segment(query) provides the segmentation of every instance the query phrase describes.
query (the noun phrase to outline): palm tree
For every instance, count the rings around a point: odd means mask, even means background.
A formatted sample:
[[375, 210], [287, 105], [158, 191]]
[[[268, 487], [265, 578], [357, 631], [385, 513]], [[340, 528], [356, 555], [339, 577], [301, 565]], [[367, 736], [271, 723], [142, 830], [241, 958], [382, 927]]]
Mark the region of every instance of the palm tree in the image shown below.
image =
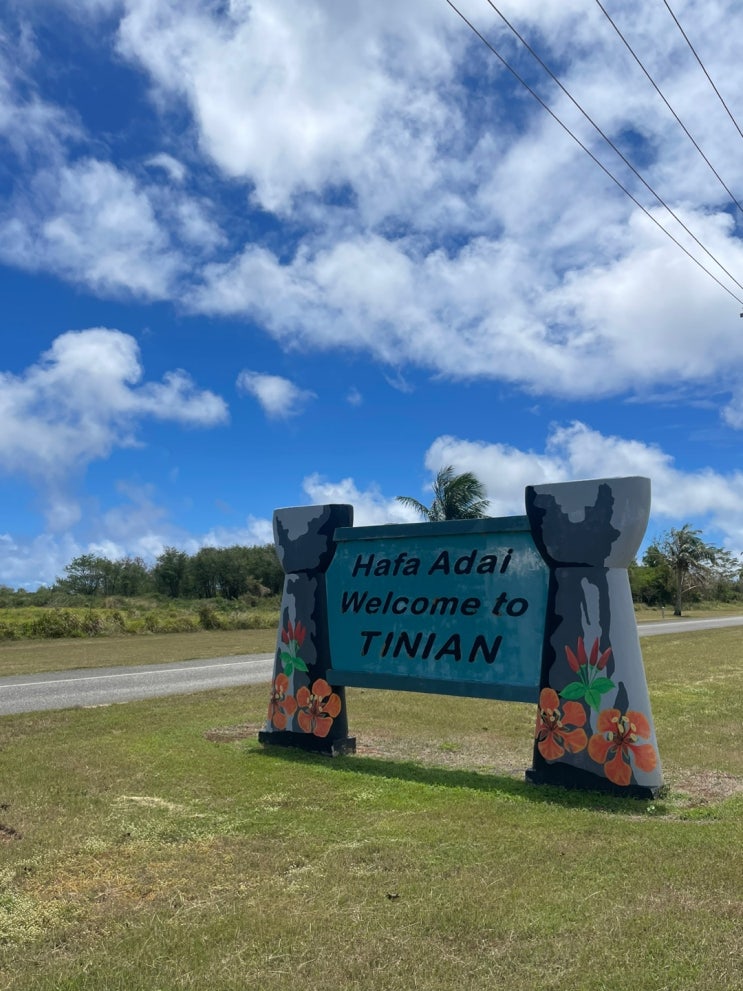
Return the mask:
[[397, 496], [397, 501], [415, 510], [427, 520], [432, 522], [459, 519], [473, 519], [485, 517], [489, 505], [484, 484], [471, 472], [455, 474], [453, 466], [448, 466], [439, 470], [433, 485], [434, 498], [429, 508], [416, 499], [408, 496]]
[[700, 535], [702, 531], [694, 529], [688, 523], [679, 529], [671, 529], [662, 542], [660, 550], [674, 573], [676, 589], [674, 615], [680, 616], [682, 608], [682, 593], [690, 587], [689, 582], [697, 583], [709, 577], [713, 569], [710, 566], [715, 564], [719, 552], [717, 548], [704, 542]]

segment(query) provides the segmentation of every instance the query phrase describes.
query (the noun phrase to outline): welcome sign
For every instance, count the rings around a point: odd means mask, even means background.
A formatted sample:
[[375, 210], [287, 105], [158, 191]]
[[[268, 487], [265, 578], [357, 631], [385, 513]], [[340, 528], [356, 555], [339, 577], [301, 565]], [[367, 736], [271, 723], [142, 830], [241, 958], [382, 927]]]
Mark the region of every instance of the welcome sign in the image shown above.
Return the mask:
[[535, 548], [526, 516], [503, 519], [336, 529], [336, 552], [326, 575], [331, 676], [338, 684], [529, 701], [537, 701], [549, 571]]
[[527, 780], [648, 797], [659, 793], [662, 775], [627, 572], [646, 529], [650, 504], [650, 480], [635, 476], [528, 486], [525, 492], [525, 517], [353, 528], [353, 507], [339, 504], [281, 509], [274, 512], [275, 549], [286, 573], [267, 721], [259, 736], [260, 742], [331, 754], [354, 752], [356, 740], [348, 735], [346, 687], [391, 689], [537, 703], [532, 767], [526, 771]]

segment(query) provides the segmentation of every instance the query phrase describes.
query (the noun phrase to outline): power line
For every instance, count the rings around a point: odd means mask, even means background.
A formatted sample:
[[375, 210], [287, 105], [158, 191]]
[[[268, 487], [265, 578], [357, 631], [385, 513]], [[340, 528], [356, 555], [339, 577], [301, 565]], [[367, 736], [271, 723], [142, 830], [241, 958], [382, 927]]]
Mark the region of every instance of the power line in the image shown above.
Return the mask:
[[[594, 162], [662, 232], [682, 250], [684, 254], [729, 295], [743, 306], [743, 299], [737, 295], [719, 279], [701, 262], [669, 231], [648, 210], [570, 129], [552, 110], [494, 46], [461, 11], [452, 0], [444, 0], [479, 39], [499, 60], [502, 64], [556, 122]], [[737, 280], [731, 277], [733, 282], [741, 288]]]
[[595, 1], [636, 62], [665, 104], [707, 165], [714, 174], [730, 198], [743, 215], [743, 207], [721, 177], [671, 105], [657, 84], [622, 33], [603, 5], [600, 0]]
[[743, 132], [737, 122], [724, 99], [709, 74], [706, 68], [676, 16], [669, 4], [666, 0], [662, 0], [690, 49], [719, 99], [742, 139], [743, 137]]
[[735, 277], [699, 239], [676, 213], [647, 181], [611, 139], [576, 100], [563, 84], [526, 40], [504, 15], [492, 0], [486, 0], [489, 5], [521, 43], [604, 140], [621, 159], [646, 188], [693, 240], [724, 273], [743, 291], [743, 285]]

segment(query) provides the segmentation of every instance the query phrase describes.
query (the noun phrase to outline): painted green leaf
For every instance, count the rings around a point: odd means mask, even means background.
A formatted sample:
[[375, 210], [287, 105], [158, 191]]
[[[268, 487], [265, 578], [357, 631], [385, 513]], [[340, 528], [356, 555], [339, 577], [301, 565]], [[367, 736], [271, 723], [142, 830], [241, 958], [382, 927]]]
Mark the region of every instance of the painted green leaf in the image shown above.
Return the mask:
[[293, 664], [295, 660], [294, 656], [286, 651], [282, 651], [280, 654], [280, 659], [285, 668], [287, 664]]
[[559, 693], [561, 697], [567, 700], [580, 700], [587, 696], [587, 691], [585, 685], [580, 682], [574, 682], [569, 684]]
[[295, 669], [300, 670], [298, 671], [308, 672], [308, 668], [306, 664], [299, 656], [293, 659]]
[[601, 692], [596, 690], [595, 687], [592, 687], [585, 692], [585, 700], [592, 709], [598, 710], [600, 706], [601, 696]]
[[590, 689], [602, 695], [616, 687], [614, 683], [611, 679], [604, 677], [594, 679]]

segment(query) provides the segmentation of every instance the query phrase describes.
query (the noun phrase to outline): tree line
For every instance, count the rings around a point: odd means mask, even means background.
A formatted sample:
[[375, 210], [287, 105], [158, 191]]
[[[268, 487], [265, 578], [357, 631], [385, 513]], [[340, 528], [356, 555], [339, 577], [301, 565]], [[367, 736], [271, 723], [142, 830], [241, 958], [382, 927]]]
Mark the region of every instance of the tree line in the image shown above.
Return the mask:
[[60, 594], [77, 597], [138, 597], [157, 594], [173, 599], [208, 599], [219, 598], [234, 600], [246, 596], [260, 597], [279, 594], [282, 588], [284, 575], [272, 544], [260, 546], [204, 547], [192, 555], [173, 547], [166, 547], [150, 567], [139, 557], [125, 557], [115, 560], [92, 554], [83, 554], [73, 559], [51, 587], [44, 587], [33, 593], [15, 593], [4, 588], [3, 600], [8, 604], [21, 604], [21, 600], [44, 604]]

